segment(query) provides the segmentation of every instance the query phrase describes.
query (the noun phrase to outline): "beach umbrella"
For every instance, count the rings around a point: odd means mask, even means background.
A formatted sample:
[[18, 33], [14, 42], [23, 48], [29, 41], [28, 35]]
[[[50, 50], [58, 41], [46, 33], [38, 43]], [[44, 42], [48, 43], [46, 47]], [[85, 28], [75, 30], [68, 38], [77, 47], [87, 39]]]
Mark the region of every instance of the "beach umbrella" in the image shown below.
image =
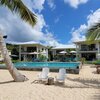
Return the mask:
[[76, 53], [76, 51], [70, 51], [70, 53]]
[[18, 55], [13, 55], [15, 54], [9, 56], [13, 57], [18, 57]]
[[35, 54], [40, 54], [37, 52], [32, 52]]
[[36, 55], [40, 53], [37, 52], [32, 52], [28, 54], [36, 54]]
[[66, 54], [68, 52], [64, 51], [62, 51], [58, 53], [62, 54]]

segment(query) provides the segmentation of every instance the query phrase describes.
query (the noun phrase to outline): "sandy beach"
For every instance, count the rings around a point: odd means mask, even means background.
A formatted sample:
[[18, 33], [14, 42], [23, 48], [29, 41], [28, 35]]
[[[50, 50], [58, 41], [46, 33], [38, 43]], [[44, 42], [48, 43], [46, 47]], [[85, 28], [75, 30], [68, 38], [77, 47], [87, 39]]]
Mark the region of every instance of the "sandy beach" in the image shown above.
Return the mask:
[[[96, 74], [96, 68], [92, 65], [83, 65], [83, 67], [80, 72], [80, 74], [67, 74], [66, 78], [65, 85], [51, 85], [37, 84], [31, 83], [36, 79], [38, 79], [37, 76], [40, 72], [41, 71], [19, 71], [23, 74], [26, 75], [29, 79], [28, 81], [24, 82], [13, 82], [13, 80], [8, 71], [9, 70], [4, 70], [0, 69], [0, 100], [100, 100], [100, 74]], [[58, 73], [56, 72], [50, 72], [50, 76], [54, 77], [57, 76]]]

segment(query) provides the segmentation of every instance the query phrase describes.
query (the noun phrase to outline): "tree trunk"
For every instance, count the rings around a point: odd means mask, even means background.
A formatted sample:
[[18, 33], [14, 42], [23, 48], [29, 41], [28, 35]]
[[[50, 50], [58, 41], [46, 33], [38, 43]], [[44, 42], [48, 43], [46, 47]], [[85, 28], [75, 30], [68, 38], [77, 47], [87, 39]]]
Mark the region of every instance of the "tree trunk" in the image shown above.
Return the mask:
[[6, 46], [5, 42], [3, 38], [3, 36], [0, 32], [0, 47], [1, 53], [4, 59], [5, 64], [10, 73], [14, 80], [14, 81], [19, 82], [27, 81], [29, 79], [27, 77], [18, 72], [18, 71], [14, 66], [12, 62], [7, 49]]

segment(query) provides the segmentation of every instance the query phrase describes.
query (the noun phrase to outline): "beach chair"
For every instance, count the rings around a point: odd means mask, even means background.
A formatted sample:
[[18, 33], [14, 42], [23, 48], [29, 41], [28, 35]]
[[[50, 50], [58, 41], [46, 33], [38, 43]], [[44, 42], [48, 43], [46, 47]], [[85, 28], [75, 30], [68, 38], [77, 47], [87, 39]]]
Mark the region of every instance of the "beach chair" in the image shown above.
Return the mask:
[[48, 81], [49, 69], [50, 68], [44, 67], [42, 70], [42, 72], [38, 74], [38, 80], [35, 80], [31, 83], [46, 83]]
[[66, 73], [66, 69], [64, 68], [60, 68], [59, 70], [58, 77], [56, 79], [56, 83], [59, 83], [64, 84], [65, 80]]
[[43, 71], [38, 75], [39, 80], [44, 81], [46, 81], [48, 78], [49, 72], [49, 68], [45, 67], [41, 70]]

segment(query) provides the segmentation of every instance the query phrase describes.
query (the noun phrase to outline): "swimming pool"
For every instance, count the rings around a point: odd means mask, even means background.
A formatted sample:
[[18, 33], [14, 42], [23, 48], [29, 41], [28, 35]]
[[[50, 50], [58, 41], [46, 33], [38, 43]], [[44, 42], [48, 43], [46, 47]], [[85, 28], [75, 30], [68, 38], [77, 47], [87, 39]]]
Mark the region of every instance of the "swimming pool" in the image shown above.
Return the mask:
[[18, 62], [14, 64], [16, 68], [41, 68], [45, 67], [54, 68], [62, 68], [71, 69], [75, 69], [80, 66], [80, 62]]

